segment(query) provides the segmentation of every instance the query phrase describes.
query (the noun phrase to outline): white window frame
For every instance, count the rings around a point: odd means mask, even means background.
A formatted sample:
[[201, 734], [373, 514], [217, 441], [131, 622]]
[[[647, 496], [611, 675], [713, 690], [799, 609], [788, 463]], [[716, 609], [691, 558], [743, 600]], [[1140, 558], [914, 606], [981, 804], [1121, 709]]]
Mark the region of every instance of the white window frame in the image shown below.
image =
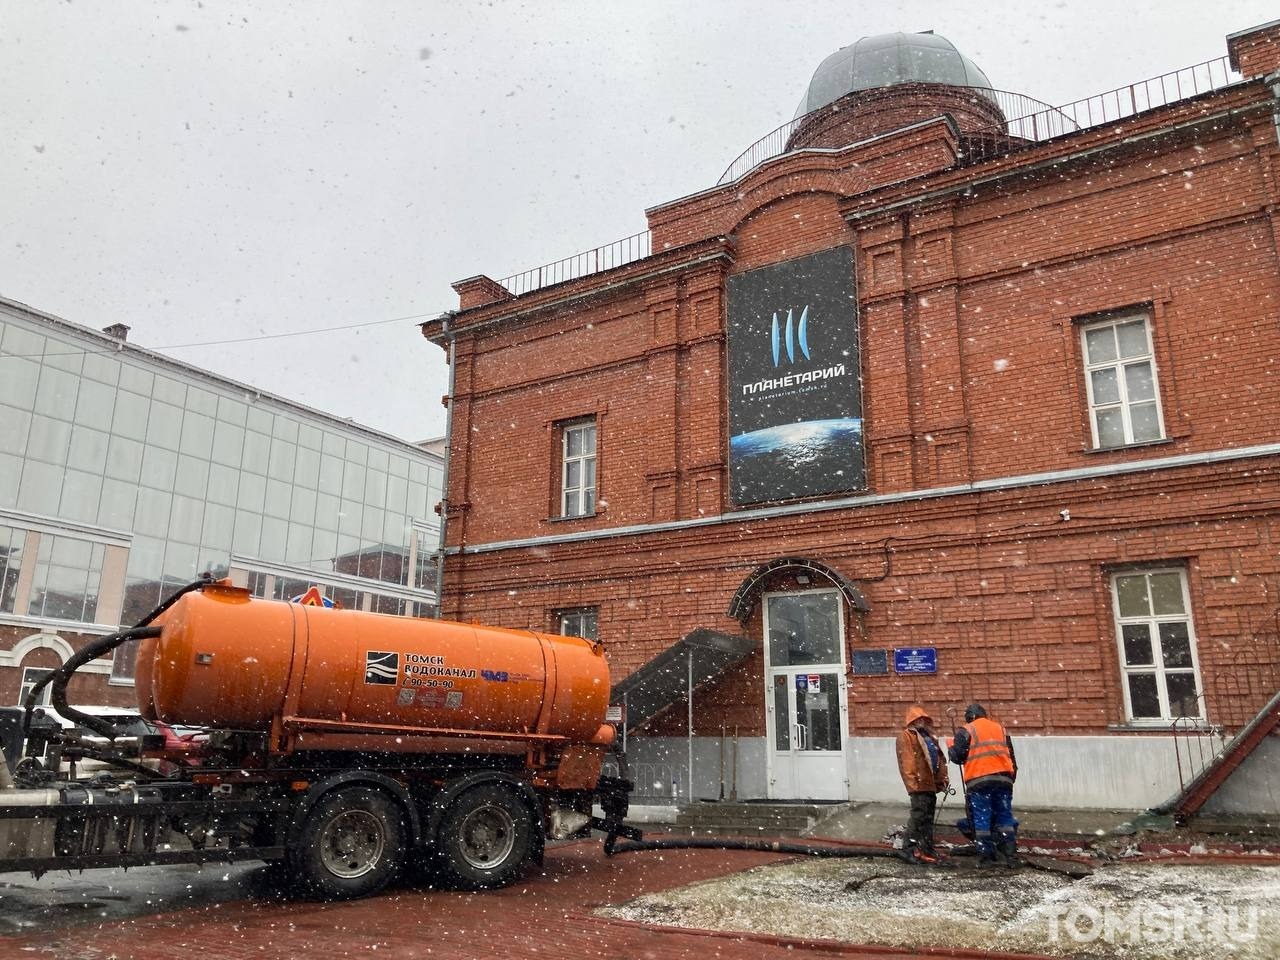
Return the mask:
[[[594, 642], [598, 640], [599, 620], [599, 608], [591, 606], [561, 609], [554, 612], [558, 631], [560, 635], [580, 637]], [[582, 630], [588, 618], [590, 618], [593, 629], [589, 631]]]
[[[1198, 658], [1198, 645], [1185, 568], [1177, 567], [1145, 567], [1113, 571], [1110, 577], [1113, 623], [1124, 702], [1126, 722], [1133, 725], [1149, 725], [1165, 727], [1178, 720], [1199, 724], [1207, 723], [1204, 694]], [[1150, 598], [1150, 576], [1159, 574], [1174, 574], [1178, 576], [1182, 595], [1183, 613], [1176, 615], [1172, 614], [1122, 617], [1120, 612], [1118, 579], [1126, 577], [1144, 576], [1148, 578], [1148, 598]], [[1159, 624], [1181, 622], [1186, 624], [1191, 658], [1191, 668], [1168, 668], [1164, 667]], [[1177, 717], [1173, 715], [1169, 705], [1166, 675], [1191, 673], [1199, 697], [1197, 702], [1198, 716]], [[1135, 674], [1155, 674], [1160, 717], [1135, 717], [1132, 708], [1129, 678]], [[1127, 665], [1122, 627], [1129, 624], [1147, 624], [1151, 639], [1152, 661], [1150, 665]]]
[[[24, 667], [22, 671], [18, 701], [19, 706], [23, 705], [31, 689], [53, 672], [53, 668], [42, 668]], [[51, 704], [51, 686], [46, 686], [41, 692], [36, 702], [37, 705], [46, 706]]]
[[[597, 446], [598, 436], [596, 419], [592, 418], [565, 423], [561, 428], [561, 459], [560, 478], [561, 482], [560, 515], [565, 518], [594, 516], [596, 509], [596, 494], [598, 482], [597, 465]], [[573, 435], [580, 435], [579, 454], [571, 456], [569, 452], [570, 440]], [[579, 484], [570, 485], [569, 475], [572, 464], [578, 466]], [[593, 481], [590, 485], [586, 481], [589, 466]], [[589, 496], [591, 509], [587, 509], [586, 500]], [[590, 439], [589, 451], [586, 441], [588, 435]]]
[[[1136, 444], [1158, 442], [1167, 438], [1160, 395], [1160, 386], [1152, 335], [1152, 319], [1148, 311], [1142, 310], [1109, 316], [1105, 319], [1080, 324], [1079, 339], [1085, 380], [1092, 445], [1094, 449], [1116, 449]], [[1157, 424], [1160, 433], [1157, 437], [1135, 440], [1127, 384], [1124, 374], [1125, 366], [1144, 360], [1150, 364]], [[1146, 341], [1146, 354], [1121, 359], [1118, 352], [1114, 360], [1091, 363], [1087, 338], [1088, 332], [1104, 328], [1115, 328], [1136, 321], [1141, 321]], [[1118, 445], [1103, 446], [1100, 442], [1097, 415], [1099, 410], [1120, 410], [1123, 430], [1123, 442]], [[1093, 373], [1109, 368], [1115, 370], [1119, 398], [1118, 402], [1100, 404], [1095, 401], [1093, 385]]]

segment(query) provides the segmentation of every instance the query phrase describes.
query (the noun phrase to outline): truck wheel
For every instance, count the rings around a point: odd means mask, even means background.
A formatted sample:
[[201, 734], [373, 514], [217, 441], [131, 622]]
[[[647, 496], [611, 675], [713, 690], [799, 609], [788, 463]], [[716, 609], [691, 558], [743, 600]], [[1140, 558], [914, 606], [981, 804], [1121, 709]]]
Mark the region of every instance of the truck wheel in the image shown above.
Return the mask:
[[290, 871], [306, 895], [328, 900], [354, 899], [378, 892], [397, 874], [405, 859], [405, 839], [407, 834], [402, 809], [383, 792], [363, 785], [334, 791], [324, 796], [310, 812], [302, 830], [298, 847], [289, 852]]
[[490, 782], [469, 789], [453, 800], [441, 821], [437, 836], [437, 848], [446, 880], [454, 887], [473, 890], [506, 886], [517, 878], [533, 847], [534, 824], [530, 810], [509, 786]]

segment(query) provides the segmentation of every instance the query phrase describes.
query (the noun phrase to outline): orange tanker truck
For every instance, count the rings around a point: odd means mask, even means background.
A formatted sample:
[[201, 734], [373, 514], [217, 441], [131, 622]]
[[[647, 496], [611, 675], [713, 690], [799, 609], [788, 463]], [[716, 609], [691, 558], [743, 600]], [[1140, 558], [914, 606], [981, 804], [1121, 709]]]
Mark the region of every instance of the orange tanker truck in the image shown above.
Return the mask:
[[[510, 884], [528, 861], [539, 861], [545, 840], [580, 835], [593, 827], [606, 832], [606, 850], [618, 836], [639, 836], [624, 823], [630, 786], [606, 713], [611, 683], [601, 646], [579, 638], [261, 600], [225, 581], [202, 580], [180, 590], [135, 627], [90, 643], [47, 679], [55, 709], [84, 729], [33, 734], [12, 775], [0, 763], [0, 870], [40, 871], [218, 860], [263, 860], [275, 865], [280, 877], [313, 897], [336, 899], [369, 895], [412, 866], [425, 865], [455, 887], [477, 889]], [[130, 640], [139, 642], [135, 680], [139, 710], [151, 722], [203, 731], [194, 737], [122, 736], [111, 724], [66, 703], [66, 683], [77, 668]], [[64, 772], [84, 757], [108, 763], [88, 780]], [[43, 684], [28, 697], [26, 725], [41, 691]], [[33, 758], [32, 742], [46, 750], [43, 759]]]

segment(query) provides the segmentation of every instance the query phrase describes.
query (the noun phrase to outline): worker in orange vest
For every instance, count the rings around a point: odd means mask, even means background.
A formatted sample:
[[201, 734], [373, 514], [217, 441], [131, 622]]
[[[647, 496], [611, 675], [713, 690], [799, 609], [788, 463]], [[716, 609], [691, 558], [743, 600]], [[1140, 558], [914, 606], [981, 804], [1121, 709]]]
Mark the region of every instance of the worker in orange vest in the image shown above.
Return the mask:
[[897, 738], [896, 749], [900, 775], [909, 796], [910, 811], [905, 840], [900, 856], [909, 862], [924, 864], [935, 864], [938, 859], [934, 844], [934, 828], [937, 794], [948, 790], [949, 786], [946, 757], [932, 729], [932, 719], [920, 705], [914, 705], [906, 712], [903, 729]]
[[1017, 773], [1017, 764], [1011, 739], [1002, 724], [988, 718], [986, 710], [981, 704], [973, 703], [966, 708], [964, 726], [956, 731], [947, 751], [950, 759], [962, 767], [966, 795], [981, 866], [994, 865], [998, 859], [1007, 866], [1017, 866], [1016, 822], [1012, 810], [1012, 792]]

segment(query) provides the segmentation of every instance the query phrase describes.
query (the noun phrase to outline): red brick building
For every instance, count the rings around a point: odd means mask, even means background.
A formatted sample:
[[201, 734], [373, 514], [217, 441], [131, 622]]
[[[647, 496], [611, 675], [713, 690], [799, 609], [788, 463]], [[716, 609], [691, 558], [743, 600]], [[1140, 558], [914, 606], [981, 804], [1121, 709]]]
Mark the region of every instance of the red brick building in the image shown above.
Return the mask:
[[[1021, 803], [1143, 808], [1178, 788], [1174, 744], [1236, 732], [1280, 686], [1280, 22], [1228, 37], [1228, 57], [1058, 109], [998, 90], [942, 37], [898, 34], [861, 40], [821, 64], [794, 121], [747, 151], [715, 187], [648, 210], [649, 233], [501, 283], [480, 275], [456, 284], [461, 308], [422, 326], [452, 356], [443, 615], [543, 630], [597, 631], [619, 680], [664, 656], [667, 696], [653, 704], [654, 679], [627, 738], [644, 794], [717, 795], [724, 736], [737, 735], [729, 788], [741, 797], [900, 798], [891, 745], [906, 706], [919, 701], [949, 730], [948, 712], [979, 699], [1018, 736]], [[680, 660], [709, 637], [728, 653]], [[693, 674], [692, 710], [682, 691]]]

